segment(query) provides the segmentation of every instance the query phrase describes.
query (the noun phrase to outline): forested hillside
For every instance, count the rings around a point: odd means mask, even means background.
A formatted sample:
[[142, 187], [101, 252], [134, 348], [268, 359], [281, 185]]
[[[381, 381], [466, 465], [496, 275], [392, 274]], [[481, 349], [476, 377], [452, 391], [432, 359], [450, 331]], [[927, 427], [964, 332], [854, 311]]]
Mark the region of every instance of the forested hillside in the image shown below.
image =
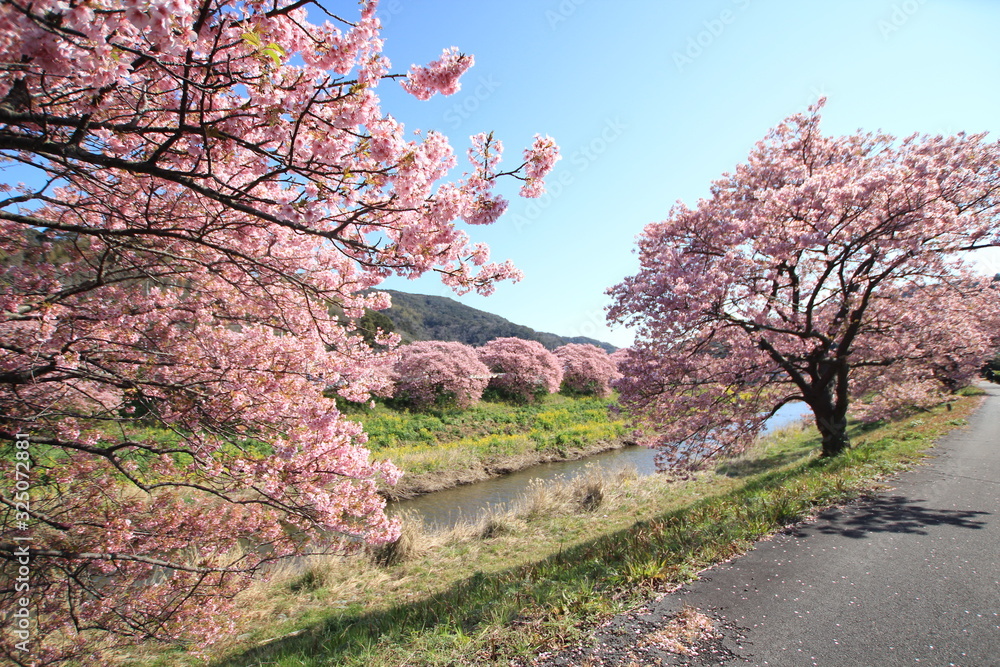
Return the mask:
[[413, 294], [389, 290], [384, 290], [392, 296], [392, 307], [386, 311], [369, 313], [364, 322], [365, 327], [388, 329], [400, 334], [404, 342], [423, 340], [457, 341], [474, 346], [480, 346], [497, 337], [515, 337], [539, 342], [550, 350], [568, 343], [582, 343], [596, 345], [610, 352], [616, 351], [616, 347], [604, 342], [585, 337], [564, 337], [550, 333], [538, 332], [526, 326], [515, 324], [500, 316], [467, 306], [447, 297]]

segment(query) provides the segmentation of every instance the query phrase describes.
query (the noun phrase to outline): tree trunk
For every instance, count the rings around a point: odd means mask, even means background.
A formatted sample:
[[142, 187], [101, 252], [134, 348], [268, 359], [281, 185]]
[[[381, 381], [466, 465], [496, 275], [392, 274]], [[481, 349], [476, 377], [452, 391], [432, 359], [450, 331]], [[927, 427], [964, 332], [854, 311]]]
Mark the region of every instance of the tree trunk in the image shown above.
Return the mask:
[[827, 457], [834, 456], [849, 448], [850, 442], [847, 432], [847, 422], [846, 417], [821, 422], [817, 416], [817, 425], [820, 431], [822, 438], [822, 456]]
[[834, 456], [849, 448], [850, 442], [847, 430], [846, 406], [837, 406], [831, 395], [827, 394], [814, 402], [808, 403], [813, 411], [816, 424], [822, 438], [822, 451], [821, 455], [825, 457]]

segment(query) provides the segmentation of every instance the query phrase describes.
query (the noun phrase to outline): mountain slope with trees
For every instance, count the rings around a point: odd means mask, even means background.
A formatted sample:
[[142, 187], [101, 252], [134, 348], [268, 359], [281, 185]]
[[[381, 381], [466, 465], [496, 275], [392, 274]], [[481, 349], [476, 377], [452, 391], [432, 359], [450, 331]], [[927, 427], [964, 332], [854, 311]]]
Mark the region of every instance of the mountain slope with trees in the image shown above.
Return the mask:
[[513, 323], [503, 317], [473, 308], [446, 297], [406, 293], [392, 290], [380, 290], [388, 293], [392, 300], [392, 307], [384, 311], [370, 311], [361, 323], [363, 328], [390, 330], [400, 335], [405, 343], [426, 340], [455, 341], [474, 346], [481, 346], [493, 339], [501, 337], [514, 337], [539, 342], [550, 350], [569, 343], [592, 344], [611, 352], [616, 351], [616, 347], [604, 342], [585, 337], [565, 337], [550, 333], [536, 331], [526, 326]]

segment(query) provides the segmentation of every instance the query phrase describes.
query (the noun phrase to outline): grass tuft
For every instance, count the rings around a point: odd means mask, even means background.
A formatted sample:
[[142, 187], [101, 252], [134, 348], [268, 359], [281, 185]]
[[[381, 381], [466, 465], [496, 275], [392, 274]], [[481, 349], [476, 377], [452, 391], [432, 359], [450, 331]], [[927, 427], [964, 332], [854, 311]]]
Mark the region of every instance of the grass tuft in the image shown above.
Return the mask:
[[490, 513], [482, 519], [477, 529], [478, 539], [485, 540], [490, 540], [498, 537], [517, 534], [523, 529], [523, 523], [518, 521], [511, 513]]
[[423, 523], [419, 516], [412, 513], [405, 513], [400, 516], [401, 522], [401, 532], [397, 540], [373, 547], [370, 551], [373, 562], [377, 565], [384, 567], [392, 567], [413, 559], [426, 548], [424, 537], [425, 533]]

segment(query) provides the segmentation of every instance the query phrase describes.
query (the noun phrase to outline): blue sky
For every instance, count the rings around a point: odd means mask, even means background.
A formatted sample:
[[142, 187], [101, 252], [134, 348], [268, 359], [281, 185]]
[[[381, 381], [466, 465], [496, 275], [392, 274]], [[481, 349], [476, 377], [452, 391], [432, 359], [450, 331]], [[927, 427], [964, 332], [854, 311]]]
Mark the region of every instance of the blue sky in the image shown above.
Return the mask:
[[[825, 131], [838, 134], [880, 129], [902, 136], [912, 133], [990, 132], [1000, 136], [1000, 3], [995, 0], [725, 0], [676, 1], [524, 0], [381, 0], [386, 52], [396, 73], [437, 58], [444, 47], [456, 46], [477, 58], [459, 93], [425, 102], [410, 99], [389, 82], [380, 89], [385, 109], [412, 129], [440, 129], [463, 156], [471, 133], [491, 130], [504, 141], [508, 157], [515, 160], [536, 133], [551, 134], [561, 146], [563, 157], [550, 178], [551, 193], [537, 201], [512, 197], [509, 212], [493, 227], [469, 229], [474, 239], [489, 242], [495, 260], [512, 259], [527, 275], [519, 284], [504, 283], [488, 299], [471, 294], [458, 300], [536, 329], [566, 335], [586, 335], [624, 346], [632, 340], [629, 332], [604, 327], [605, 290], [636, 271], [635, 238], [647, 223], [664, 218], [675, 200], [693, 203], [708, 192], [709, 182], [735, 167], [769, 128], [823, 96], [830, 98], [824, 112]], [[384, 287], [420, 293], [455, 296], [433, 278], [390, 281]], [[996, 254], [984, 260], [985, 270], [1000, 271]], [[515, 182], [505, 191], [514, 196]]]

